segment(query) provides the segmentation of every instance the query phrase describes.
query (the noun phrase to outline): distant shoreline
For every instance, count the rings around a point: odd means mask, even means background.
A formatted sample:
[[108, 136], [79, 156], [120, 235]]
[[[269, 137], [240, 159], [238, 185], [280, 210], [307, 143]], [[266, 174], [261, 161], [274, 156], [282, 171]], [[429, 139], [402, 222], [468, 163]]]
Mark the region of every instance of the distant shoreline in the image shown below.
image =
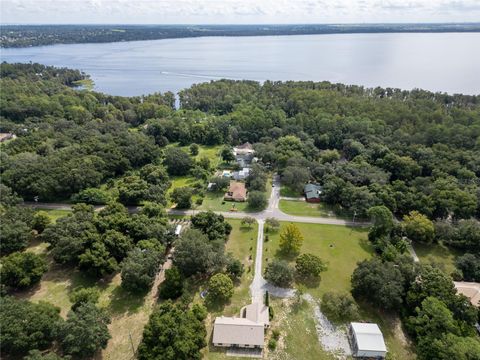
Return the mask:
[[207, 37], [273, 36], [308, 35], [337, 34], [365, 34], [388, 33], [475, 33], [480, 32], [480, 23], [444, 23], [432, 24], [419, 23], [415, 24], [322, 24], [268, 25], [1, 25], [0, 48], [17, 48], [63, 44], [104, 43], [153, 40]]

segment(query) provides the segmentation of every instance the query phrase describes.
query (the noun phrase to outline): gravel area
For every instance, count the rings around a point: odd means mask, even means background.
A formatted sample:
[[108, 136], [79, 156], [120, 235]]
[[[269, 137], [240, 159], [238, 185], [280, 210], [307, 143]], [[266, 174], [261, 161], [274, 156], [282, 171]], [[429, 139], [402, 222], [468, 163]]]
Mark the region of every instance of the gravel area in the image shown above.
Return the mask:
[[320, 307], [310, 294], [305, 294], [304, 297], [312, 306], [314, 310], [314, 314], [318, 338], [324, 350], [333, 354], [339, 360], [347, 359], [348, 356], [351, 356], [351, 350], [346, 331], [346, 329], [338, 327], [332, 324], [322, 312], [321, 313]]

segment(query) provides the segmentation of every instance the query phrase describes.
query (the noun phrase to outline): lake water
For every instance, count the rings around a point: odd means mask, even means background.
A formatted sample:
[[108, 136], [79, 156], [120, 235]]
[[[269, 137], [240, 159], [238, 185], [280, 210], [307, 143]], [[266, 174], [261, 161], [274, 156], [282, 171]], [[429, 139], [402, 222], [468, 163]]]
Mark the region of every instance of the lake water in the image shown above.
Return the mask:
[[99, 44], [74, 44], [0, 50], [2, 61], [13, 62], [34, 62], [80, 69], [90, 74], [95, 83], [96, 90], [116, 95], [138, 95], [155, 92], [178, 91], [195, 83], [224, 78], [235, 79], [268, 80], [304, 80], [340, 82], [367, 86], [397, 87], [404, 89], [420, 88], [451, 93], [480, 94], [480, 33], [426, 34], [346, 34], [254, 37], [210, 37]]

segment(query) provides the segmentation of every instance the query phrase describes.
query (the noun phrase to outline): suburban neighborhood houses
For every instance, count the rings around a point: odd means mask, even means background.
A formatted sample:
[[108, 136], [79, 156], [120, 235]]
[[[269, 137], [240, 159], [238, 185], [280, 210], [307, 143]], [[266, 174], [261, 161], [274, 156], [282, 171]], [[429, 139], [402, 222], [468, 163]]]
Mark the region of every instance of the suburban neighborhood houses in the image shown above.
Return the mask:
[[236, 181], [230, 181], [230, 184], [228, 190], [225, 194], [224, 199], [228, 201], [243, 202], [247, 201], [247, 191], [245, 185], [245, 183]]

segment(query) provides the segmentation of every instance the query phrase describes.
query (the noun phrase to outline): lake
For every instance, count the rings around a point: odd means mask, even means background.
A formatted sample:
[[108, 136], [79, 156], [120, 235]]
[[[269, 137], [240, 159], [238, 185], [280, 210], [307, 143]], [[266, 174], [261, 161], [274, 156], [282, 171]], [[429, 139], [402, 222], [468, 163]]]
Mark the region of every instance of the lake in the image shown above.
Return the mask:
[[344, 34], [254, 37], [209, 37], [98, 44], [79, 44], [1, 49], [2, 62], [36, 62], [44, 64], [80, 69], [91, 75], [96, 90], [115, 95], [138, 95], [155, 92], [178, 91], [195, 83], [224, 78], [234, 79], [269, 80], [300, 80], [327, 81], [368, 86], [396, 87], [404, 89], [420, 88], [451, 93], [480, 94], [480, 33], [429, 33], [425, 34]]

